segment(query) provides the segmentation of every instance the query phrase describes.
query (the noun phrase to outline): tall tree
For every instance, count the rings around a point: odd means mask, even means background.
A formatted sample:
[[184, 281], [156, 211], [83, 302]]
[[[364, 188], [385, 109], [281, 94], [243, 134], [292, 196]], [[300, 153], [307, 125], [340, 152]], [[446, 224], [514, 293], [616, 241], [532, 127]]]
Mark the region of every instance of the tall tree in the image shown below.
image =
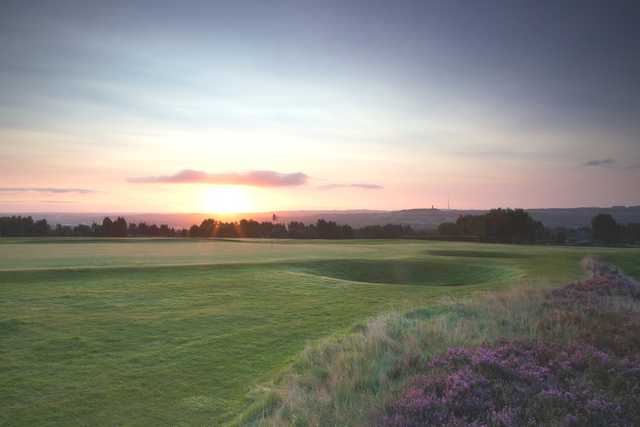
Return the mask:
[[619, 241], [620, 237], [620, 227], [611, 214], [597, 214], [592, 220], [592, 230], [594, 239], [605, 243], [615, 243]]
[[113, 231], [113, 222], [109, 217], [105, 217], [102, 222], [102, 234], [105, 236], [111, 236]]
[[128, 225], [126, 221], [123, 217], [118, 217], [114, 223], [112, 225], [111, 236], [116, 237], [126, 237], [127, 235]]

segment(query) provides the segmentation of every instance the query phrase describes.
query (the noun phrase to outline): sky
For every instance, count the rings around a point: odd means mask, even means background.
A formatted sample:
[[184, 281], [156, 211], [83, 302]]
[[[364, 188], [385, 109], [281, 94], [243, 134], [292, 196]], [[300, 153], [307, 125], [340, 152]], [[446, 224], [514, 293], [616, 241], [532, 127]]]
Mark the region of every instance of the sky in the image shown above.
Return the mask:
[[640, 7], [633, 1], [325, 1], [76, 1], [4, 1], [0, 15], [0, 212], [239, 212], [297, 209], [397, 209], [427, 207], [451, 208], [611, 206], [640, 204], [640, 24]]

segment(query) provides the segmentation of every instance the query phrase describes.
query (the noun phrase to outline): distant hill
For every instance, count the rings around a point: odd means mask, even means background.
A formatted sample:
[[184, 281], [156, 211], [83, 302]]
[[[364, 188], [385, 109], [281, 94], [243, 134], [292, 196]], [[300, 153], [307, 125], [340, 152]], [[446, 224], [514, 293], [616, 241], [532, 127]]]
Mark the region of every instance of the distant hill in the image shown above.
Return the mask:
[[[445, 210], [423, 208], [392, 211], [366, 210], [319, 210], [275, 211], [278, 222], [300, 221], [306, 223], [315, 222], [321, 218], [356, 227], [389, 223], [409, 225], [417, 229], [433, 229], [443, 222], [454, 221], [461, 215], [486, 213], [486, 210]], [[37, 219], [44, 218], [52, 224], [74, 225], [101, 222], [105, 216], [123, 216], [130, 222], [143, 222], [169, 225], [175, 227], [188, 227], [210, 217], [228, 221], [244, 218], [262, 221], [271, 221], [274, 212], [259, 212], [228, 215], [220, 215], [204, 213], [57, 213], [27, 213], [21, 213], [21, 215], [30, 215]], [[592, 218], [599, 213], [610, 213], [619, 223], [640, 222], [640, 206], [616, 206], [612, 207], [552, 208], [544, 209], [529, 209], [528, 213], [548, 227], [575, 227], [588, 226]], [[3, 213], [2, 215], [11, 215], [11, 213]]]

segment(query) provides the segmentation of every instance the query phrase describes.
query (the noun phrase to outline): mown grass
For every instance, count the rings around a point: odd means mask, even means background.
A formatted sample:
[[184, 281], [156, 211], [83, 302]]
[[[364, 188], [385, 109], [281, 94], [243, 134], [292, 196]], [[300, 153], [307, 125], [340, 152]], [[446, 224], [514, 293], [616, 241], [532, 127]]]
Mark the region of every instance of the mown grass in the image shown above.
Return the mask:
[[252, 403], [247, 393], [285, 371], [307, 344], [329, 335], [348, 333], [354, 325], [376, 314], [393, 310], [405, 311], [415, 307], [435, 307], [444, 296], [465, 297], [476, 291], [505, 288], [526, 281], [544, 286], [580, 276], [578, 261], [587, 253], [597, 253], [638, 270], [638, 250], [529, 247], [436, 242], [358, 241], [353, 242], [301, 241], [236, 241], [120, 239], [79, 241], [54, 240], [33, 242], [15, 240], [0, 244], [0, 343], [0, 425], [215, 425], [232, 420]]

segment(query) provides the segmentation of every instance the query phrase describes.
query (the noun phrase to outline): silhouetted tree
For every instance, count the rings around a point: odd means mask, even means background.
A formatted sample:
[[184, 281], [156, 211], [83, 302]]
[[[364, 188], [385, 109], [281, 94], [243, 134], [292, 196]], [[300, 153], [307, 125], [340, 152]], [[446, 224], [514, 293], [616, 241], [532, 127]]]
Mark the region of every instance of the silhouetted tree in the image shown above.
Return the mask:
[[43, 219], [36, 221], [34, 221], [32, 217], [14, 216], [8, 217], [0, 217], [0, 236], [13, 237], [18, 237], [23, 236], [27, 237], [36, 236], [45, 236], [51, 234], [52, 230], [47, 221]]
[[235, 223], [217, 223], [215, 229], [215, 236], [217, 237], [230, 238], [235, 237], [239, 237], [238, 230]]
[[45, 236], [51, 233], [51, 229], [48, 223], [45, 219], [40, 219], [42, 220], [35, 221], [33, 224], [33, 235], [36, 236]]
[[620, 235], [620, 227], [613, 217], [609, 214], [597, 214], [592, 220], [593, 239], [606, 243], [615, 243], [619, 241]]
[[113, 222], [109, 217], [105, 217], [102, 222], [102, 234], [105, 236], [111, 236], [113, 231]]
[[628, 223], [624, 230], [625, 239], [629, 242], [640, 242], [640, 223]]
[[288, 231], [289, 237], [294, 239], [301, 238], [309, 238], [309, 232], [308, 228], [305, 224], [301, 222], [296, 222], [294, 221], [289, 223], [288, 227]]
[[268, 237], [275, 238], [286, 238], [288, 237], [288, 233], [286, 227], [282, 224], [274, 224], [271, 230], [270, 236]]
[[215, 232], [216, 225], [216, 221], [213, 219], [209, 218], [202, 221], [199, 228], [198, 232], [198, 236], [201, 237], [213, 237]]
[[125, 219], [121, 217], [118, 217], [115, 222], [113, 222], [110, 235], [114, 237], [126, 237], [127, 235], [128, 225]]
[[269, 237], [264, 234], [262, 225], [258, 222], [254, 220], [250, 220], [242, 219], [239, 224], [239, 233], [240, 237], [250, 237], [254, 238], [261, 237]]
[[492, 209], [487, 214], [479, 215], [468, 215], [459, 217], [456, 223], [461, 234], [469, 236], [476, 236], [483, 241], [507, 243], [521, 243], [534, 242], [544, 235], [544, 226], [538, 221], [533, 220], [529, 214], [522, 209]]
[[74, 227], [73, 232], [74, 235], [83, 237], [87, 237], [92, 235], [92, 230], [90, 226], [82, 224], [81, 224]]
[[458, 224], [450, 222], [443, 222], [445, 223], [441, 223], [438, 227], [438, 233], [443, 236], [456, 236], [460, 234], [460, 229], [458, 225]]

